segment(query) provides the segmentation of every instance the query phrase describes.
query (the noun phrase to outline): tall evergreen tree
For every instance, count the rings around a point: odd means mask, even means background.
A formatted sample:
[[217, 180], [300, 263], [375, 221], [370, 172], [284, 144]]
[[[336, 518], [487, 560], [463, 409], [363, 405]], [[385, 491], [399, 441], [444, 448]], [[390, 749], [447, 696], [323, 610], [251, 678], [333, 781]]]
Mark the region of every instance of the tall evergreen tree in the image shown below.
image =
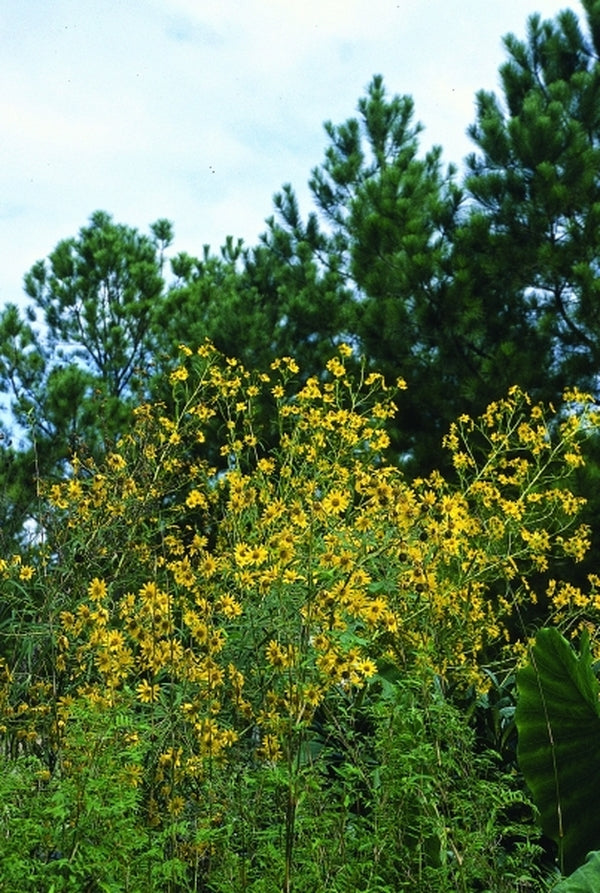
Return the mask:
[[550, 398], [567, 383], [595, 388], [600, 367], [600, 296], [598, 227], [600, 223], [600, 113], [600, 2], [584, 0], [589, 34], [585, 35], [573, 11], [564, 11], [553, 21], [542, 21], [538, 14], [530, 18], [525, 42], [510, 34], [503, 40], [509, 57], [500, 70], [503, 98], [482, 90], [477, 95], [477, 120], [468, 130], [478, 150], [469, 157], [465, 186], [473, 202], [472, 213], [458, 240], [459, 286], [485, 296], [482, 314], [473, 327], [473, 340], [482, 358], [482, 373], [504, 384], [508, 378]]
[[[477, 117], [469, 132], [478, 149], [469, 157], [465, 188], [470, 200], [470, 213], [456, 238], [454, 282], [467, 302], [481, 310], [470, 318], [468, 334], [480, 364], [483, 398], [516, 382], [538, 397], [553, 401], [566, 386], [597, 392], [600, 373], [600, 75], [600, 0], [581, 0], [586, 17], [581, 23], [571, 10], [562, 11], [553, 21], [543, 21], [539, 15], [530, 16], [525, 41], [511, 34], [503, 40], [509, 57], [500, 69], [502, 98], [484, 90], [477, 94]], [[580, 492], [588, 498], [588, 521], [592, 529], [593, 556], [600, 547], [598, 480], [600, 476], [600, 443], [589, 443], [587, 468], [578, 471]]]
[[163, 291], [162, 265], [164, 252], [172, 240], [172, 225], [166, 220], [157, 221], [151, 228], [152, 236], [141, 235], [136, 229], [116, 223], [104, 212], [96, 212], [75, 238], [62, 240], [45, 260], [38, 261], [25, 276], [25, 292], [33, 301], [23, 313], [16, 304], [8, 304], [0, 314], [0, 390], [6, 394], [13, 424], [5, 425], [0, 482], [4, 502], [0, 508], [0, 526], [5, 537], [19, 532], [35, 505], [36, 477], [56, 474], [73, 450], [96, 452], [106, 438], [117, 436], [126, 426], [130, 401], [141, 384], [145, 387], [155, 350], [155, 316]]
[[331, 240], [324, 231], [316, 213], [311, 211], [306, 220], [302, 219], [297, 198], [291, 185], [287, 184], [274, 196], [275, 214], [267, 220], [267, 228], [257, 247], [246, 253], [244, 275], [254, 288], [264, 295], [269, 305], [276, 308], [276, 321], [271, 348], [278, 355], [294, 354], [308, 375], [321, 369], [340, 339], [351, 336], [349, 305], [352, 296], [339, 254], [331, 249]]
[[338, 261], [353, 292], [352, 329], [359, 344], [374, 366], [393, 379], [401, 374], [410, 384], [398, 433], [397, 448], [421, 468], [430, 464], [438, 452], [450, 396], [456, 389], [452, 379], [456, 366], [450, 307], [447, 300], [453, 234], [462, 198], [451, 167], [443, 171], [439, 146], [420, 156], [419, 138], [423, 127], [413, 122], [414, 105], [410, 96], [388, 96], [381, 76], [375, 76], [358, 104], [358, 116], [340, 125], [325, 124], [330, 141], [323, 164], [313, 171], [310, 186], [330, 234], [330, 252]]
[[420, 125], [413, 124], [413, 103], [410, 97], [388, 96], [381, 76], [375, 76], [358, 104], [358, 114], [340, 125], [324, 124], [328, 142], [323, 163], [314, 169], [309, 183], [316, 207], [303, 222], [294, 191], [288, 184], [275, 197], [276, 214], [270, 219], [260, 247], [247, 255], [246, 270], [261, 291], [266, 288], [279, 308], [280, 344], [289, 344], [289, 352], [303, 352], [304, 365], [310, 370], [322, 366], [323, 355], [337, 339], [350, 338], [376, 368], [393, 380], [401, 374], [409, 383], [404, 419], [397, 432], [396, 451], [422, 465], [432, 461], [432, 449], [438, 450], [443, 427], [440, 423], [449, 388], [445, 387], [446, 350], [454, 349], [447, 334], [448, 309], [445, 297], [450, 270], [451, 236], [460, 203], [460, 192], [454, 181], [454, 169], [443, 172], [439, 147], [419, 157]]
[[152, 330], [153, 314], [163, 291], [162, 252], [172, 239], [172, 228], [166, 220], [153, 225], [154, 239], [128, 226], [115, 224], [106, 212], [96, 212], [91, 217], [89, 226], [81, 228], [78, 238], [62, 240], [46, 260], [37, 262], [25, 277], [25, 290], [43, 316], [48, 348], [61, 361], [79, 360], [102, 384], [109, 398], [124, 397], [137, 368], [147, 363], [152, 353]]

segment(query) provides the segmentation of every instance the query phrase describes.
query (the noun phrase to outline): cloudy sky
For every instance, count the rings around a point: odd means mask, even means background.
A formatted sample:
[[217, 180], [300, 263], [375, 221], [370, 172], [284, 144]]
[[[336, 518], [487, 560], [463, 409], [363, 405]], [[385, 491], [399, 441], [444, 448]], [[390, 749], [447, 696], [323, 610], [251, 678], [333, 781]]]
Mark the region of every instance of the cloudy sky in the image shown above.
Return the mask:
[[582, 16], [579, 0], [84, 0], [0, 0], [0, 304], [22, 300], [22, 276], [36, 260], [48, 254], [60, 239], [73, 236], [97, 208], [110, 212], [116, 220], [145, 230], [152, 221], [164, 216], [175, 222], [175, 249], [199, 255], [205, 242], [217, 249], [229, 233], [253, 245], [272, 209], [272, 196], [286, 181], [295, 185], [305, 214], [311, 207], [306, 185], [311, 169], [321, 161], [326, 143], [322, 125], [327, 118], [338, 124], [351, 116], [372, 75], [381, 72], [390, 93], [413, 95], [417, 119], [425, 125], [421, 146], [442, 145], [446, 162], [460, 163], [471, 147], [464, 131], [474, 118], [474, 94], [479, 88], [498, 89], [498, 66], [506, 59], [500, 38], [510, 30], [523, 38], [528, 16], [535, 11], [548, 19], [567, 6]]

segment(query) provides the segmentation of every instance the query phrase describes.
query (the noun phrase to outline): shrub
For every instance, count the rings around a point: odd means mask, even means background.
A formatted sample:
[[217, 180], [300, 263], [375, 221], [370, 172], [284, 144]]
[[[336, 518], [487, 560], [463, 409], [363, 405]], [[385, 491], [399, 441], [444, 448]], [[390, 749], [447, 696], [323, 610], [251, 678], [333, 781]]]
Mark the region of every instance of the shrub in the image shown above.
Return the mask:
[[[351, 349], [343, 344], [321, 377], [303, 381], [292, 358], [277, 360], [268, 374], [248, 371], [207, 344], [194, 353], [185, 347], [173, 373], [174, 405], [140, 405], [131, 429], [113, 446], [100, 468], [85, 454], [75, 455], [66, 480], [46, 486], [41, 540], [31, 556], [8, 558], [1, 563], [8, 615], [3, 647], [2, 730], [8, 759], [30, 752], [40, 759], [65, 800], [69, 826], [84, 789], [92, 793], [77, 821], [92, 814], [107, 778], [129, 772], [127, 833], [115, 819], [109, 799], [102, 806], [106, 851], [84, 827], [77, 844], [97, 885], [110, 856], [115, 865], [135, 866], [142, 834], [148, 834], [145, 889], [315, 889], [399, 889], [397, 861], [388, 852], [393, 840], [405, 854], [414, 844], [395, 838], [386, 823], [405, 797], [389, 773], [405, 771], [406, 738], [418, 739], [436, 700], [411, 701], [412, 721], [396, 706], [386, 732], [375, 703], [366, 731], [352, 733], [361, 754], [335, 771], [317, 730], [324, 717], [344, 717], [345, 735], [392, 672], [398, 705], [409, 680], [419, 680], [423, 693], [437, 680], [442, 690], [486, 687], [485, 661], [516, 658], [525, 642], [514, 615], [537, 600], [532, 580], [559, 559], [579, 561], [587, 547], [587, 529], [575, 521], [581, 502], [567, 487], [569, 472], [581, 463], [580, 438], [596, 421], [586, 396], [571, 393], [558, 411], [533, 404], [517, 388], [478, 419], [459, 418], [446, 439], [459, 479], [454, 485], [437, 474], [409, 483], [387, 456], [386, 422], [396, 413], [404, 382], [390, 388], [378, 374], [349, 370]], [[444, 841], [443, 817], [420, 810], [410, 833], [420, 857], [431, 842], [442, 852], [475, 846], [476, 828]], [[457, 804], [465, 795], [458, 743], [448, 758], [458, 775], [439, 764], [440, 777], [423, 786], [425, 801], [456, 785]], [[555, 583], [548, 590], [549, 605], [582, 623], [598, 610], [593, 593], [566, 606], [564, 587]], [[390, 878], [352, 874], [361, 859], [372, 866], [379, 845]], [[366, 815], [350, 820], [350, 803], [365, 795]], [[432, 773], [438, 739], [432, 739], [422, 758]], [[456, 715], [445, 712], [442, 729], [457, 728]], [[414, 870], [412, 883], [430, 884], [429, 874]], [[322, 808], [324, 794], [335, 794], [335, 809]], [[85, 738], [78, 763], [68, 754]], [[143, 756], [130, 758], [128, 748], [142, 746]], [[385, 847], [373, 821], [387, 829]], [[314, 839], [315, 823], [328, 831]]]

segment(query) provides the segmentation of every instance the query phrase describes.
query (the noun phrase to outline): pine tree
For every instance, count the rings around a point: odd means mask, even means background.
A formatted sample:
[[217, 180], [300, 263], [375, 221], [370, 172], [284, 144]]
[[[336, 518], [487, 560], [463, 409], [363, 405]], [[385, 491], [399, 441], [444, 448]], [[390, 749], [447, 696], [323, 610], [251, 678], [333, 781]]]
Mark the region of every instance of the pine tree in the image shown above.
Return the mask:
[[504, 40], [509, 59], [500, 67], [503, 99], [483, 90], [477, 94], [477, 120], [468, 131], [479, 149], [469, 157], [466, 188], [473, 201], [473, 211], [459, 240], [463, 271], [462, 287], [485, 294], [485, 302], [473, 336], [483, 358], [484, 374], [506, 384], [507, 378], [550, 398], [566, 384], [595, 388], [600, 362], [600, 281], [598, 277], [598, 228], [600, 221], [600, 68], [598, 61], [600, 29], [600, 3], [587, 0], [585, 6], [589, 35], [585, 36], [574, 13], [566, 10], [553, 21], [542, 21], [538, 14], [530, 18], [525, 42], [510, 34]]
[[352, 341], [372, 366], [392, 380], [401, 375], [410, 383], [403, 417], [396, 433], [395, 452], [420, 467], [432, 461], [432, 450], [438, 451], [444, 427], [442, 405], [448, 399], [446, 351], [454, 349], [447, 330], [448, 310], [446, 303], [452, 235], [460, 202], [460, 192], [454, 181], [454, 169], [443, 172], [439, 147], [419, 157], [420, 125], [413, 123], [414, 107], [410, 97], [388, 96], [381, 76], [375, 76], [358, 104], [358, 114], [341, 124], [325, 123], [328, 142], [323, 163], [313, 170], [309, 183], [316, 207], [303, 223], [294, 191], [288, 184], [274, 197], [277, 215], [271, 218], [261, 247], [251, 254], [246, 268], [265, 277], [272, 299], [280, 304], [281, 334], [293, 348], [302, 350], [309, 368], [322, 367], [323, 351], [342, 338]]
[[4, 538], [16, 535], [35, 511], [37, 477], [60, 474], [72, 451], [95, 453], [125, 429], [133, 396], [148, 389], [155, 350], [155, 315], [165, 286], [161, 274], [165, 251], [173, 237], [171, 223], [161, 219], [151, 227], [152, 236], [141, 235], [136, 229], [115, 223], [107, 212], [95, 212], [76, 238], [62, 240], [45, 260], [38, 261], [24, 277], [25, 292], [33, 302], [24, 311], [9, 303], [0, 314], [0, 390], [8, 395], [11, 422], [5, 424], [0, 482], [2, 489], [0, 524]]
[[[580, 22], [571, 10], [562, 11], [553, 21], [543, 21], [538, 14], [530, 17], [525, 41], [511, 34], [503, 40], [509, 57], [500, 69], [502, 98], [484, 90], [477, 94], [477, 117], [469, 132], [478, 149], [469, 158], [465, 187], [471, 202], [471, 213], [456, 238], [455, 283], [465, 299], [480, 310], [471, 320], [469, 334], [479, 359], [484, 394], [493, 382], [499, 391], [517, 382], [535, 397], [555, 401], [566, 386], [597, 392], [600, 369], [600, 177], [600, 1], [582, 0], [586, 21]], [[578, 489], [588, 500], [587, 519], [592, 529], [593, 556], [600, 545], [598, 482], [600, 474], [600, 444], [588, 444], [588, 465], [578, 472]]]

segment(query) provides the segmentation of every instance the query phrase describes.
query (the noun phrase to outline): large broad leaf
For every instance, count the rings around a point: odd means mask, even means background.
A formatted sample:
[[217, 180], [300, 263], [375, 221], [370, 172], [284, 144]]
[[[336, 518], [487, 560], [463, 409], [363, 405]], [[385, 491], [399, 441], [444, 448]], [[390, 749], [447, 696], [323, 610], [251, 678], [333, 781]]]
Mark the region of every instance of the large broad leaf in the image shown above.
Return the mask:
[[586, 862], [571, 875], [552, 888], [552, 893], [597, 893], [600, 889], [600, 852], [596, 851], [588, 854]]
[[515, 717], [518, 733], [518, 762], [540, 813], [543, 830], [558, 843], [561, 869], [565, 874], [573, 872], [584, 860], [587, 853], [600, 848], [600, 710], [598, 702], [599, 685], [593, 671], [589, 643], [584, 639], [579, 658], [568, 642], [554, 628], [540, 629], [531, 652], [531, 662], [517, 675], [518, 699]]

